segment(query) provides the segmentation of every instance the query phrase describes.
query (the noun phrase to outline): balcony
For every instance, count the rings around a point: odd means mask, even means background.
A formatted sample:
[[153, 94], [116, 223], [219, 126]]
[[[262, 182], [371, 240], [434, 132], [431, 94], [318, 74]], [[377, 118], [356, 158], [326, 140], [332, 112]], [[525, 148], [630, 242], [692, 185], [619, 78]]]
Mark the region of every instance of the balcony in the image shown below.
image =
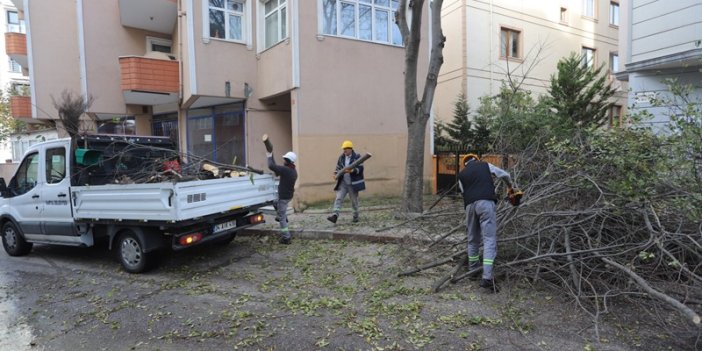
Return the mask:
[[31, 97], [29, 96], [11, 96], [10, 101], [11, 113], [13, 117], [17, 119], [21, 119], [32, 118]]
[[146, 30], [166, 34], [173, 34], [177, 18], [177, 7], [176, 0], [151, 0], [147, 1], [141, 0], [119, 0], [120, 18], [123, 26]]
[[10, 2], [12, 3], [17, 10], [22, 11], [24, 10], [23, 6], [24, 4], [23, 0], [11, 0]]
[[22, 33], [10, 32], [5, 32], [5, 47], [7, 55], [18, 63], [23, 67], [28, 67], [27, 51], [26, 34]]
[[121, 76], [121, 86], [126, 104], [145, 105], [153, 106], [177, 102], [180, 85], [179, 76], [179, 61], [136, 56], [119, 57]]

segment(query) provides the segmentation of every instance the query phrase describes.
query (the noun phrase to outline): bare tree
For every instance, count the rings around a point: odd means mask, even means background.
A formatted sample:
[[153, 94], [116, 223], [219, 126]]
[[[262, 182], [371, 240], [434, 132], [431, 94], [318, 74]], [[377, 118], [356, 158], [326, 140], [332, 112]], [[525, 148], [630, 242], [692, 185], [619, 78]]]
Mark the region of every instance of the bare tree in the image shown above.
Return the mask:
[[68, 135], [75, 140], [76, 136], [85, 131], [81, 122], [81, 118], [90, 107], [95, 99], [91, 96], [84, 97], [64, 89], [61, 94], [59, 99], [57, 101], [52, 95], [52, 101], [54, 106], [58, 112], [60, 121]]
[[[417, 89], [418, 59], [420, 45], [422, 17], [425, 0], [401, 0], [396, 16], [396, 22], [400, 29], [405, 47], [405, 109], [408, 131], [406, 170], [403, 191], [402, 211], [409, 213], [421, 213], [423, 209], [423, 173], [424, 165], [426, 125], [430, 117], [430, 111], [436, 89], [438, 76], [443, 60], [442, 50], [446, 39], [443, 34], [441, 23], [441, 10], [444, 0], [436, 0], [430, 1], [431, 13], [431, 42], [429, 65], [421, 100], [419, 100]], [[409, 8], [409, 24], [407, 13]]]

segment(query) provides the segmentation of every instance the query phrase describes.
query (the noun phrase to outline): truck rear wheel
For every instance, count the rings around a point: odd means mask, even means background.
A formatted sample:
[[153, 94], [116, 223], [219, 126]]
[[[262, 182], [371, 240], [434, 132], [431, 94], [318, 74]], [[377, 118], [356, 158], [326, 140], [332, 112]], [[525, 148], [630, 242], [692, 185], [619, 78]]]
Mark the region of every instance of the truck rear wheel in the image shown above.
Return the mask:
[[118, 258], [124, 270], [130, 273], [140, 273], [148, 270], [152, 262], [152, 254], [143, 252], [144, 247], [137, 235], [130, 230], [128, 230], [119, 235], [117, 243], [118, 247]]
[[22, 256], [27, 255], [31, 250], [34, 244], [30, 243], [27, 243], [18, 229], [12, 222], [7, 222], [3, 227], [3, 233], [2, 240], [3, 246], [6, 252], [11, 256]]

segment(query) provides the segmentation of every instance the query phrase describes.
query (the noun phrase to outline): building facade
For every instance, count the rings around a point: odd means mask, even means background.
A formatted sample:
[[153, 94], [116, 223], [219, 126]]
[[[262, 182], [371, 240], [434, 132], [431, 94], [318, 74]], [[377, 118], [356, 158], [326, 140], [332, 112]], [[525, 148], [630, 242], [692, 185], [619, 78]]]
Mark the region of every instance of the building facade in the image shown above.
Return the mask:
[[29, 123], [27, 131], [11, 135], [0, 144], [0, 177], [8, 179], [12, 175], [16, 165], [28, 147], [39, 142], [56, 138], [57, 134], [54, 129], [31, 119], [29, 89], [29, 80], [27, 67], [26, 36], [25, 37], [26, 27], [20, 12], [10, 0], [0, 0], [0, 8], [2, 12], [0, 21], [5, 32], [0, 39], [1, 55], [4, 59], [0, 61], [0, 89], [10, 108], [12, 116]]
[[650, 124], [654, 130], [664, 130], [669, 119], [671, 110], [667, 103], [653, 105], [652, 100], [665, 101], [672, 97], [667, 84], [674, 80], [676, 84], [691, 85], [693, 89], [690, 99], [702, 104], [702, 0], [669, 1], [653, 0], [631, 0], [622, 4], [622, 29], [620, 36], [622, 59], [622, 70], [617, 74], [618, 78], [628, 81], [631, 90], [628, 97], [633, 112], [645, 109], [653, 114], [653, 119], [643, 122]]
[[[297, 206], [333, 197], [332, 173], [343, 140], [352, 140], [358, 152], [373, 152], [366, 174], [369, 194], [399, 194], [404, 174], [407, 133], [403, 99], [404, 50], [399, 32], [392, 20], [399, 0], [309, 0], [111, 0], [58, 2], [50, 0], [14, 0], [18, 3], [27, 27], [27, 55], [31, 95], [31, 117], [39, 119], [57, 119], [57, 113], [51, 101], [65, 90], [95, 98], [88, 113], [97, 120], [96, 131], [102, 133], [170, 136], [178, 140], [182, 152], [224, 163], [266, 168], [265, 151], [261, 136], [267, 133], [274, 144], [277, 161], [282, 162], [281, 155], [290, 149], [298, 154]], [[421, 71], [426, 72], [426, 55], [421, 55]], [[424, 53], [428, 32], [427, 28], [423, 31]], [[427, 156], [427, 175], [430, 168]]]
[[614, 76], [620, 64], [618, 42], [620, 18], [619, 0], [551, 0], [537, 1], [515, 0], [457, 0], [444, 2], [442, 22], [447, 41], [444, 51], [445, 61], [441, 69], [434, 108], [436, 120], [452, 121], [455, 101], [460, 94], [464, 94], [473, 112], [479, 107], [479, 98], [498, 94], [502, 85], [511, 79], [521, 84], [521, 88], [539, 94], [546, 93], [552, 75], [557, 72], [556, 63], [562, 58], [574, 53], [585, 56], [588, 65], [605, 65], [610, 79], [618, 90], [617, 98], [610, 117], [613, 123], [621, 117], [626, 107], [627, 85], [617, 81]]

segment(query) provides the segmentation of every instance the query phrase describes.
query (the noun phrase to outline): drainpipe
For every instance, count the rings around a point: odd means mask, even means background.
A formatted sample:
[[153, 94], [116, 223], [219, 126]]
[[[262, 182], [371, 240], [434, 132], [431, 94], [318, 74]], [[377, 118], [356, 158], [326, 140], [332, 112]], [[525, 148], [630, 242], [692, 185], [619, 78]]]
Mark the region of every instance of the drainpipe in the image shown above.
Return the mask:
[[[493, 28], [493, 0], [490, 0], [490, 13], [489, 28], [488, 35], [490, 39], [489, 58], [488, 62], [491, 62], [493, 57], [493, 32], [492, 34]], [[489, 86], [490, 96], [494, 95], [493, 94], [493, 72], [494, 68], [492, 63], [490, 63], [489, 78]]]
[[87, 75], [86, 58], [85, 41], [83, 7], [83, 0], [77, 0], [76, 4], [77, 8], [78, 44], [79, 48], [81, 92], [83, 97], [88, 98], [88, 88]]
[[35, 80], [34, 71], [33, 59], [32, 46], [31, 27], [30, 20], [30, 13], [29, 0], [23, 0], [26, 34], [27, 50], [28, 60], [29, 68], [28, 66], [30, 85], [30, 90], [31, 112], [33, 118], [38, 118], [37, 111], [37, 100]]

